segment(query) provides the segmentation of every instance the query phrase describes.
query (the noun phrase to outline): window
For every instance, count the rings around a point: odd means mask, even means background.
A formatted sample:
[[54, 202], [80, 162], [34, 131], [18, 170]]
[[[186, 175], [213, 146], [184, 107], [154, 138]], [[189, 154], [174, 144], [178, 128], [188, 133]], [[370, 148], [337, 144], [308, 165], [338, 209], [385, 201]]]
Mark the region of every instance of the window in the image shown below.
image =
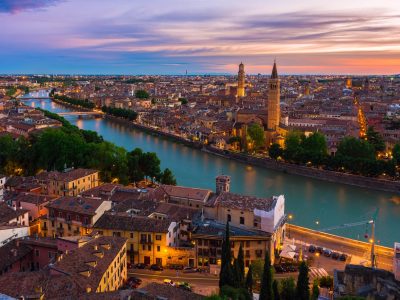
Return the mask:
[[76, 221], [80, 222], [80, 216], [78, 215], [76, 215]]
[[48, 258], [51, 259], [52, 257], [52, 252], [49, 251], [48, 254]]
[[159, 241], [162, 239], [161, 236], [162, 235], [156, 235], [155, 239]]
[[254, 222], [253, 226], [256, 227], [258, 227], [258, 223], [256, 222]]
[[151, 245], [148, 245], [148, 251], [151, 251], [152, 248]]
[[147, 242], [147, 238], [146, 234], [141, 234], [141, 239], [140, 239], [142, 243], [145, 242], [143, 243]]
[[157, 246], [157, 252], [160, 252], [160, 246]]
[[250, 247], [250, 241], [246, 241], [246, 247]]
[[130, 238], [132, 239], [134, 235], [133, 233], [130, 233]]
[[116, 237], [120, 237], [121, 235], [121, 233], [119, 232], [113, 232], [113, 236]]
[[246, 257], [250, 257], [250, 250], [246, 250], [245, 255]]
[[145, 245], [143, 243], [142, 245], [142, 249], [144, 252], [145, 248]]
[[231, 215], [229, 214], [227, 214], [227, 221], [230, 222], [231, 222]]
[[245, 223], [244, 218], [245, 217], [240, 217], [240, 224], [244, 224]]

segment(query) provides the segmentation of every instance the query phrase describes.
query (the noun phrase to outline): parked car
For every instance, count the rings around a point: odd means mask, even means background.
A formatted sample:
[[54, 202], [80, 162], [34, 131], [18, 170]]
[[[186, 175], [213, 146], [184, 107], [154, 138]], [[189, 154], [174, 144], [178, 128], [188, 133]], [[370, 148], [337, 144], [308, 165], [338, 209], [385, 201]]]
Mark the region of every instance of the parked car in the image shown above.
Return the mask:
[[163, 267], [156, 264], [154, 264], [150, 266], [150, 270], [157, 271], [163, 271]]
[[297, 266], [293, 265], [288, 265], [283, 267], [285, 268], [287, 272], [297, 272], [298, 270]]
[[324, 249], [323, 251], [323, 255], [327, 257], [330, 257], [332, 255], [332, 251], [328, 249]]
[[308, 250], [310, 253], [314, 253], [318, 250], [317, 249], [314, 245], [310, 245]]
[[347, 255], [345, 254], [341, 254], [339, 258], [340, 261], [346, 261], [347, 259]]
[[338, 252], [332, 252], [331, 257], [331, 258], [336, 260], [339, 259], [340, 255]]
[[317, 247], [316, 250], [318, 253], [322, 254], [324, 250], [324, 248], [322, 247]]
[[136, 277], [129, 277], [127, 280], [128, 283], [136, 283], [140, 285], [142, 282], [142, 280]]
[[142, 263], [138, 263], [136, 264], [132, 267], [139, 269], [144, 269], [148, 266], [146, 264]]
[[170, 265], [169, 268], [175, 270], [182, 270], [185, 268], [181, 265]]
[[284, 273], [288, 271], [281, 265], [276, 265], [274, 266], [276, 273]]
[[186, 267], [183, 269], [183, 273], [194, 273], [199, 271], [195, 268], [190, 267]]

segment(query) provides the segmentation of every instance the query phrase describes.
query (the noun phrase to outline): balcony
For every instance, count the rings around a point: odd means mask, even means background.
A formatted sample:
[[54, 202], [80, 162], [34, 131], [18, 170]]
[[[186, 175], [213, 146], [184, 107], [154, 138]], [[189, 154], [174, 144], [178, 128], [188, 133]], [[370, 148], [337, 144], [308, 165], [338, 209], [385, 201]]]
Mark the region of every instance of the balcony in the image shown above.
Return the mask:
[[140, 240], [140, 244], [151, 244], [154, 243], [150, 240], [146, 240], [142, 239], [144, 240]]

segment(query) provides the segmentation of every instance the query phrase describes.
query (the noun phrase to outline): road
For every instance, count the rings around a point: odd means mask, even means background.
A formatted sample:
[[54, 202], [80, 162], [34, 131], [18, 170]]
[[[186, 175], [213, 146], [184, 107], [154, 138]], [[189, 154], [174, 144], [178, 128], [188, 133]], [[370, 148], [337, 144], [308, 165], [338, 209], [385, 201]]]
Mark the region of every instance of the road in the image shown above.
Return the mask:
[[[146, 269], [128, 269], [128, 277], [133, 276], [142, 279], [143, 281], [141, 286], [144, 286], [151, 282], [158, 282], [162, 283], [165, 279], [169, 279], [174, 282], [178, 282], [180, 281], [189, 283], [192, 287], [194, 292], [199, 294], [206, 295], [210, 295], [218, 292], [219, 276], [212, 275], [208, 273], [184, 273], [181, 271], [170, 270], [158, 271], [153, 271]], [[298, 274], [294, 273], [289, 273], [285, 274], [275, 274], [274, 278], [280, 279], [292, 276], [296, 278]]]
[[[298, 242], [300, 241], [306, 245], [312, 244], [318, 246], [324, 247], [338, 252], [347, 254], [358, 258], [358, 260], [356, 261], [369, 263], [370, 261], [371, 246], [370, 244], [350, 239], [324, 233], [293, 225], [289, 224], [288, 233], [291, 239], [293, 239]], [[391, 271], [393, 267], [393, 250], [389, 248], [380, 246], [376, 246], [375, 248], [377, 267]]]

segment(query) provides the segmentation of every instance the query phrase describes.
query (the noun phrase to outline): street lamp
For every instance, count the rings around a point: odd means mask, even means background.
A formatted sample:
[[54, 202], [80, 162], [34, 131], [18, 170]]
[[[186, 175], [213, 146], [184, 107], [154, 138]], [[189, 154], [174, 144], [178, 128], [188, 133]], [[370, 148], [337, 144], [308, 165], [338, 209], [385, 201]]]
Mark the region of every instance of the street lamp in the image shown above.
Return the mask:
[[290, 240], [290, 223], [289, 222], [293, 219], [293, 214], [289, 214], [288, 217], [289, 220], [288, 225], [289, 223], [288, 231], [288, 236]]

